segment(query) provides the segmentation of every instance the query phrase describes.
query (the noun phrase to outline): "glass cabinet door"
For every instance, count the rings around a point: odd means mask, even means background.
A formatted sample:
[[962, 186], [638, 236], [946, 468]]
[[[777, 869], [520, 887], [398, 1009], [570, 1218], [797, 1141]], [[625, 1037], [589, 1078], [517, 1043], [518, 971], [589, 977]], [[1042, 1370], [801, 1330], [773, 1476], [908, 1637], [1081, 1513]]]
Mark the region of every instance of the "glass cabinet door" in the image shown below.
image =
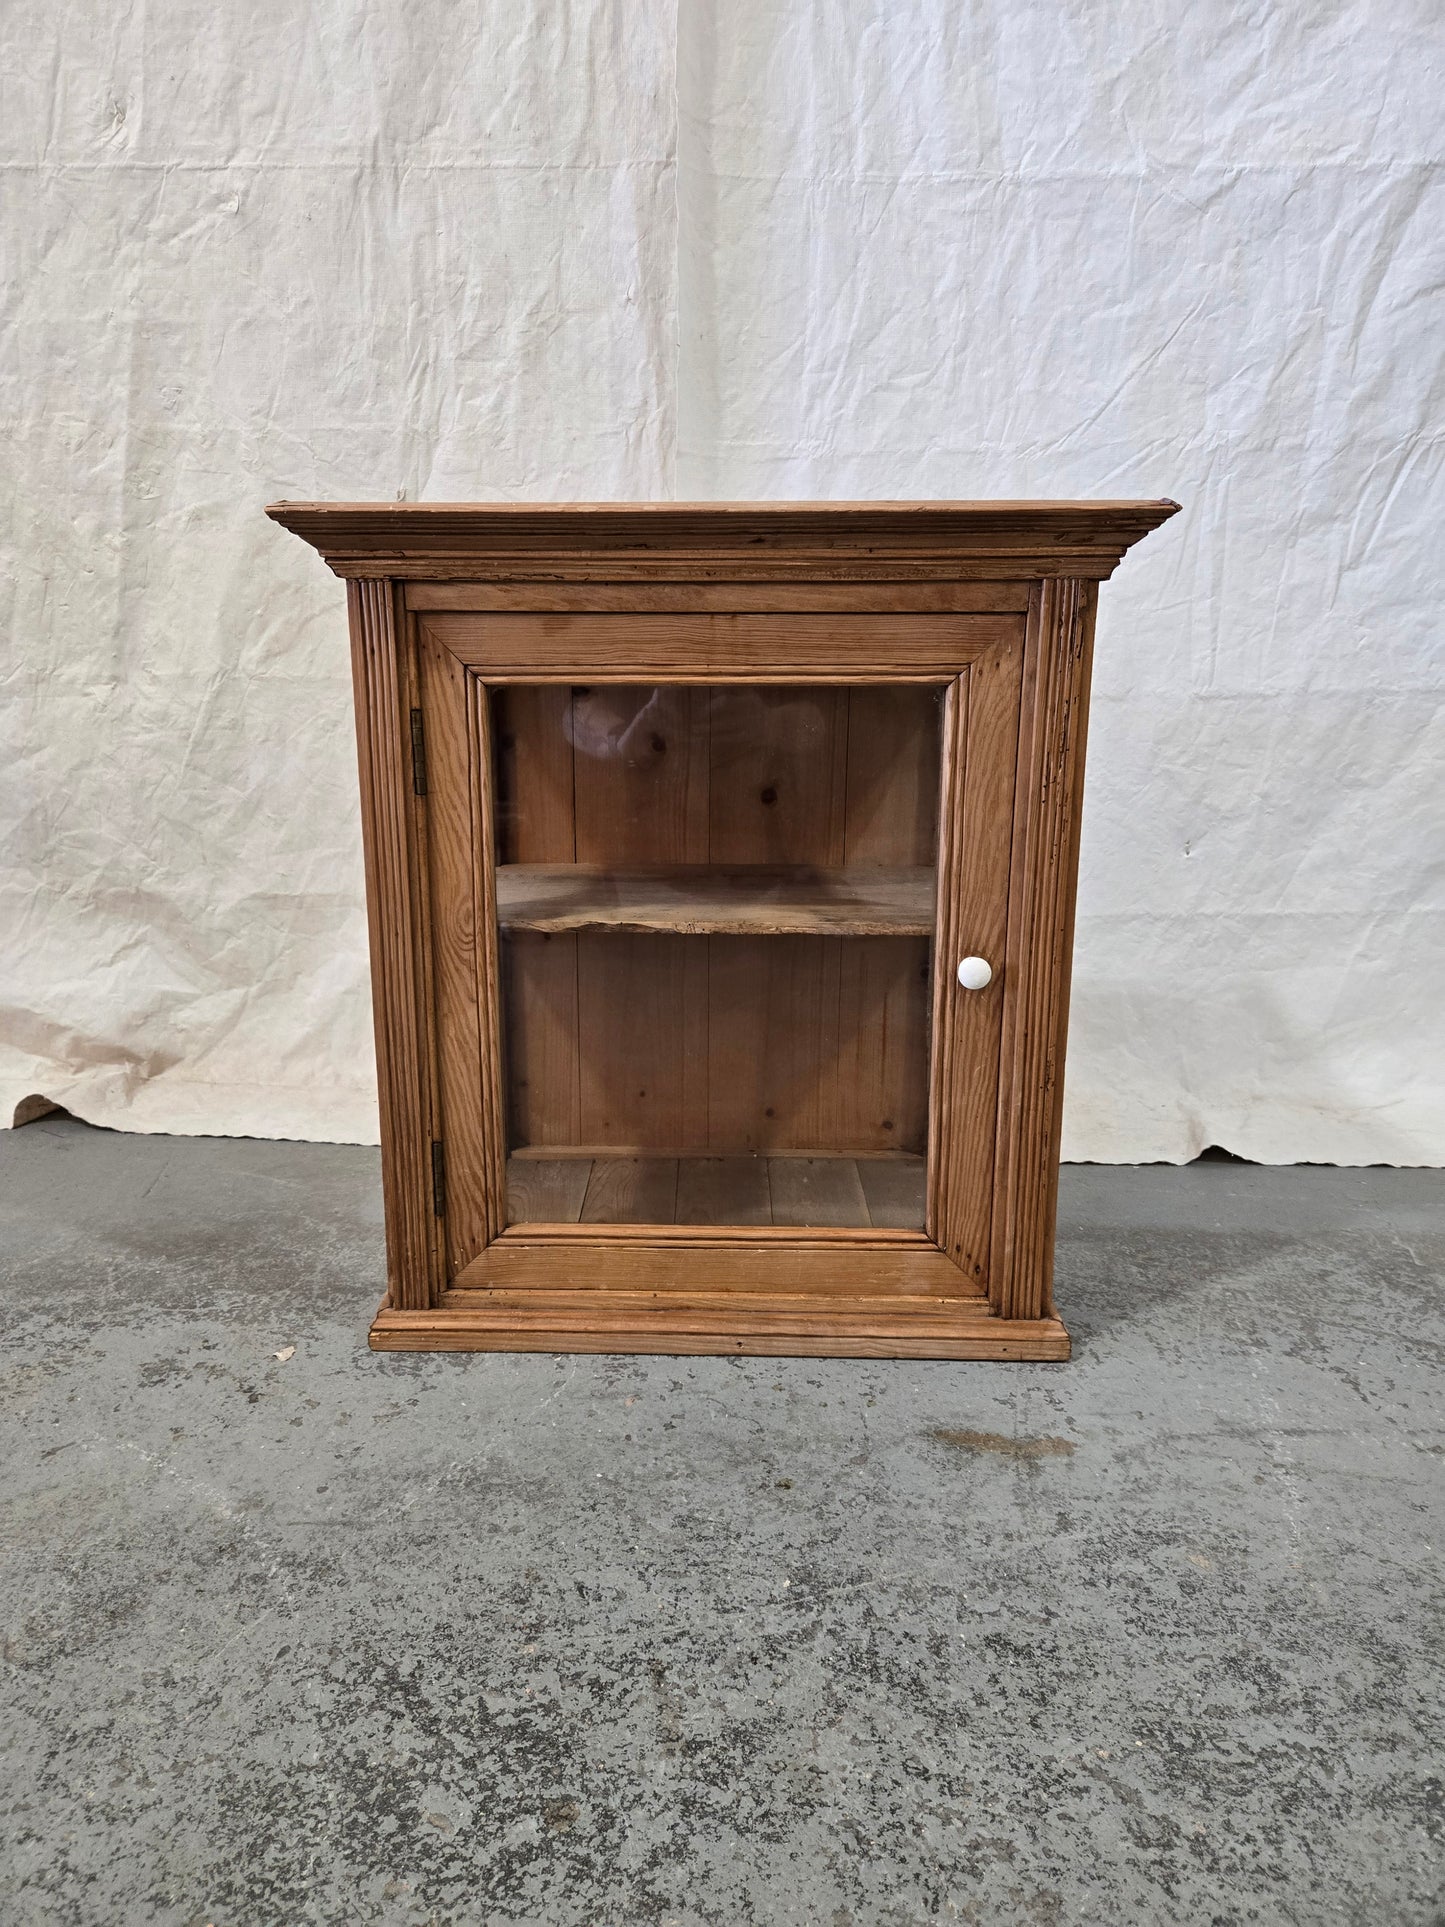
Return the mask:
[[627, 1224], [924, 1229], [942, 697], [938, 684], [634, 685], [514, 681], [488, 689], [505, 1152], [506, 1224]]

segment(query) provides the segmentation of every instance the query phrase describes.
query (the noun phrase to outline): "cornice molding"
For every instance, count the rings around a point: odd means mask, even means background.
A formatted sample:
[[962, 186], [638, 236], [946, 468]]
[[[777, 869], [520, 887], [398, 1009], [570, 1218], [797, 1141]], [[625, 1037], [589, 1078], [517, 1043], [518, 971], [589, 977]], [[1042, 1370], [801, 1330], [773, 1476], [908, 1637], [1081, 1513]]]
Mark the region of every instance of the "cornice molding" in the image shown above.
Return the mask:
[[316, 548], [336, 574], [349, 578], [703, 580], [1001, 578], [1108, 577], [1128, 548], [1179, 510], [1172, 500], [1032, 502], [692, 503], [530, 504], [274, 503], [266, 514]]

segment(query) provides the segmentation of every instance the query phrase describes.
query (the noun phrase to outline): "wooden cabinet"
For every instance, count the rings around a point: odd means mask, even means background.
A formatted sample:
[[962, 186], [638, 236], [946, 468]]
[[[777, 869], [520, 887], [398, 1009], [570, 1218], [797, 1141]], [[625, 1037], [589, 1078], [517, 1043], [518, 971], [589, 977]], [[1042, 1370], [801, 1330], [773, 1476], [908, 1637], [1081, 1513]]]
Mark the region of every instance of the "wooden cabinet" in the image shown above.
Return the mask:
[[1168, 501], [1038, 504], [506, 507], [278, 504], [269, 511], [349, 581], [381, 1108], [389, 1291], [370, 1333], [375, 1347], [1063, 1358], [1069, 1347], [1050, 1289], [1060, 1103], [1089, 670], [1096, 591], [1129, 546], [1175, 511]]

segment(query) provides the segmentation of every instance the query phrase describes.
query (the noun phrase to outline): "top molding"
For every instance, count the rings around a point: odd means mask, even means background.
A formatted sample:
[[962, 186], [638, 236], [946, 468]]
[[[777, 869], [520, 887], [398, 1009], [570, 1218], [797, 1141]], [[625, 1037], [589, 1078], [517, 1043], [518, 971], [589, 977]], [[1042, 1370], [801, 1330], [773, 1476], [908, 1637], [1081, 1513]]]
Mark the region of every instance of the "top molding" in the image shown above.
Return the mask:
[[1172, 500], [1082, 501], [550, 504], [275, 503], [265, 513], [317, 549], [334, 572], [341, 577], [446, 580], [857, 580], [1108, 577], [1129, 547], [1179, 510]]

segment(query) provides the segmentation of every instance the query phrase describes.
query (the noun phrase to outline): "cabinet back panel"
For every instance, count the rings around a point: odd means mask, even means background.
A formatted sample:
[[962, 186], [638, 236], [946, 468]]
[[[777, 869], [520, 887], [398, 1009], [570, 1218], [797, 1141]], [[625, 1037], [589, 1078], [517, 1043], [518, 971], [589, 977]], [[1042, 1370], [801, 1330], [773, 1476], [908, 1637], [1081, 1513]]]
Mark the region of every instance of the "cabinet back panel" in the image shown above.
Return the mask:
[[935, 860], [941, 699], [929, 686], [599, 685], [511, 684], [493, 690], [499, 825], [498, 862], [797, 863], [908, 866]]
[[927, 1130], [928, 939], [637, 935], [585, 932], [553, 936], [517, 932], [502, 943], [510, 1147], [704, 1156], [791, 1150], [869, 1155], [924, 1152]]

